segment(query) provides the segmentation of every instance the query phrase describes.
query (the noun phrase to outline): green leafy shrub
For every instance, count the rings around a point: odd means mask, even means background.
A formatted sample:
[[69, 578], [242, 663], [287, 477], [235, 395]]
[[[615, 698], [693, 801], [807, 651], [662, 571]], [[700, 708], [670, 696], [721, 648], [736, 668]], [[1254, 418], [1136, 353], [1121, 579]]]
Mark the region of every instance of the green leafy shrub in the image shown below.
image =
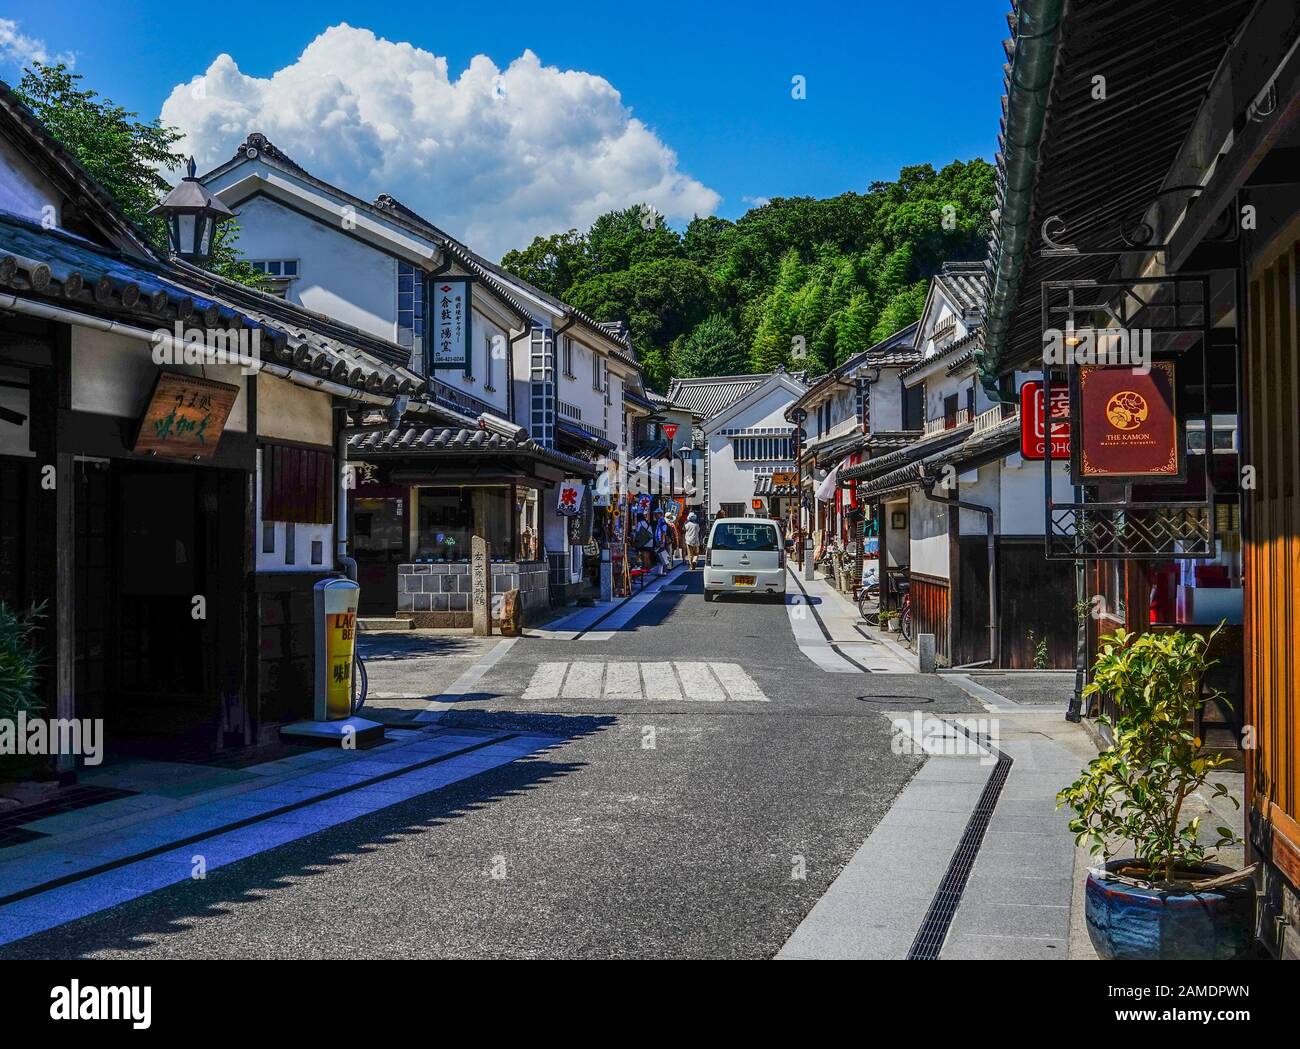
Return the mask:
[[[1090, 762], [1078, 780], [1058, 793], [1058, 807], [1069, 806], [1075, 814], [1069, 825], [1078, 842], [1089, 840], [1091, 853], [1109, 858], [1109, 842], [1125, 838], [1134, 844], [1139, 865], [1149, 870], [1153, 882], [1174, 883], [1176, 874], [1204, 863], [1213, 851], [1241, 841], [1228, 827], [1218, 827], [1219, 840], [1211, 847], [1198, 842], [1200, 817], [1183, 820], [1184, 802], [1203, 787], [1212, 772], [1230, 762], [1229, 757], [1201, 754], [1201, 741], [1192, 730], [1192, 717], [1201, 706], [1219, 694], [1201, 695], [1201, 678], [1214, 661], [1207, 659], [1207, 650], [1221, 626], [1208, 637], [1178, 632], [1133, 634], [1121, 629], [1101, 639], [1101, 649], [1094, 663], [1092, 682], [1084, 689], [1085, 697], [1101, 693], [1111, 696], [1119, 711], [1117, 719], [1101, 718], [1112, 730], [1114, 743]], [[1222, 784], [1214, 784], [1209, 793], [1235, 801]]]
[[43, 706], [38, 689], [38, 674], [41, 663], [41, 654], [33, 638], [44, 606], [35, 607], [26, 613], [17, 613], [0, 602], [0, 718], [12, 719], [22, 712], [30, 714], [40, 711]]

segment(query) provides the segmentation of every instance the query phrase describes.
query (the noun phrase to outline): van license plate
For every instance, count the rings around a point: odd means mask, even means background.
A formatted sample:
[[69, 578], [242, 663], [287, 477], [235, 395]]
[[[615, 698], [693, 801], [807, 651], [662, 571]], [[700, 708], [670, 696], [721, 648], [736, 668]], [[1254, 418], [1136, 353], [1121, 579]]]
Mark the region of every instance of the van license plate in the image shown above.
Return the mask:
[[733, 578], [733, 585], [740, 586], [754, 586], [756, 583], [756, 577], [752, 575], [735, 575]]

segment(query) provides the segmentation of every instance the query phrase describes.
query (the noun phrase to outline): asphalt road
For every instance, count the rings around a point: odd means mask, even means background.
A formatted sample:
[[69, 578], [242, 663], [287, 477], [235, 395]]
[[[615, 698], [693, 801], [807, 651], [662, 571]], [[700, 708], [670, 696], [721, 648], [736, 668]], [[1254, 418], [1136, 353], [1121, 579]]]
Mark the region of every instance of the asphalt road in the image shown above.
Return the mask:
[[[920, 759], [891, 752], [889, 713], [970, 711], [974, 702], [940, 678], [916, 675], [830, 674], [817, 669], [795, 646], [785, 607], [739, 600], [705, 603], [696, 574], [681, 579], [688, 589], [660, 594], [624, 629], [608, 640], [520, 640], [443, 723], [553, 732], [558, 743], [544, 752], [210, 873], [206, 881], [186, 883], [13, 944], [0, 957], [155, 957], [286, 958], [309, 957], [770, 957], [779, 949], [920, 766]], [[554, 663], [618, 664], [668, 661], [738, 665], [764, 698], [713, 702], [691, 693], [692, 676], [680, 672], [686, 695], [676, 700], [639, 696], [564, 699], [564, 688], [529, 687], [554, 678]]]

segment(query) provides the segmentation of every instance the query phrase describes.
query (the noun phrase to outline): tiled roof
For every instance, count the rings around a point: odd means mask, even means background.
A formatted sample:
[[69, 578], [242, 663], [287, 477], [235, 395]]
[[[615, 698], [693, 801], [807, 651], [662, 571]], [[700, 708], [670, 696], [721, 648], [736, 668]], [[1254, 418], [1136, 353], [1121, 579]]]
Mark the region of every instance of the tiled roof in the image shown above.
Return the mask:
[[348, 441], [349, 459], [365, 460], [380, 457], [398, 457], [433, 452], [471, 456], [497, 455], [533, 458], [579, 472], [586, 476], [592, 475], [593, 467], [589, 462], [557, 451], [542, 448], [529, 438], [512, 438], [480, 428], [426, 427], [408, 425], [393, 429], [354, 435]]
[[[873, 477], [859, 485], [858, 494], [860, 498], [878, 496], [925, 485], [933, 482], [936, 468], [945, 464], [961, 464], [987, 461], [1013, 451], [1018, 444], [1019, 418], [1013, 416], [983, 431], [969, 435], [965, 440], [949, 446], [921, 459], [911, 461], [895, 469]], [[842, 474], [841, 479], [855, 479]]]
[[59, 306], [88, 313], [118, 316], [139, 328], [169, 328], [176, 322], [202, 329], [246, 329], [259, 334], [261, 360], [290, 370], [295, 383], [314, 378], [375, 395], [421, 395], [428, 386], [423, 378], [394, 362], [407, 351], [347, 330], [285, 302], [180, 263], [163, 263], [129, 257], [58, 230], [47, 230], [17, 217], [0, 214], [0, 283], [34, 298], [52, 299]]
[[864, 442], [863, 446], [866, 450], [876, 453], [902, 448], [919, 440], [923, 431], [915, 430], [913, 431], [877, 431], [869, 434]]
[[609, 453], [617, 445], [602, 434], [598, 434], [580, 423], [560, 418], [556, 423], [557, 431], [568, 436], [576, 444], [590, 448], [602, 453]]
[[963, 311], [983, 309], [987, 292], [987, 273], [983, 261], [973, 262], [945, 262], [934, 278], [944, 289], [951, 300]]
[[967, 353], [962, 356], [972, 356], [979, 343], [983, 329], [977, 325], [960, 338], [927, 357], [918, 356], [914, 364], [900, 373], [900, 377], [904, 379], [927, 369], [936, 363], [945, 360], [966, 347]]
[[861, 366], [873, 367], [908, 366], [922, 360], [914, 345], [918, 322], [913, 322], [872, 346], [849, 357], [840, 365], [815, 381], [806, 392], [786, 409], [786, 418], [793, 421], [792, 414], [795, 410], [818, 396], [827, 386], [848, 375]]
[[674, 406], [688, 410], [706, 420], [716, 416], [759, 387], [770, 378], [769, 374], [760, 374], [671, 380], [666, 399]]

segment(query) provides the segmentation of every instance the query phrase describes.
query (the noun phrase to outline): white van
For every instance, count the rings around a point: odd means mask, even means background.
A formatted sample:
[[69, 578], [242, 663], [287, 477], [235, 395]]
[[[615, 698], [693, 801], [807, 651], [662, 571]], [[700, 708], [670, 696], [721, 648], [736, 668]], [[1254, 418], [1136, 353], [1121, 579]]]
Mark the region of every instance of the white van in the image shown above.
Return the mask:
[[711, 601], [721, 593], [785, 595], [786, 590], [785, 555], [780, 525], [775, 519], [751, 518], [720, 518], [713, 523], [707, 541], [703, 582], [705, 599]]

